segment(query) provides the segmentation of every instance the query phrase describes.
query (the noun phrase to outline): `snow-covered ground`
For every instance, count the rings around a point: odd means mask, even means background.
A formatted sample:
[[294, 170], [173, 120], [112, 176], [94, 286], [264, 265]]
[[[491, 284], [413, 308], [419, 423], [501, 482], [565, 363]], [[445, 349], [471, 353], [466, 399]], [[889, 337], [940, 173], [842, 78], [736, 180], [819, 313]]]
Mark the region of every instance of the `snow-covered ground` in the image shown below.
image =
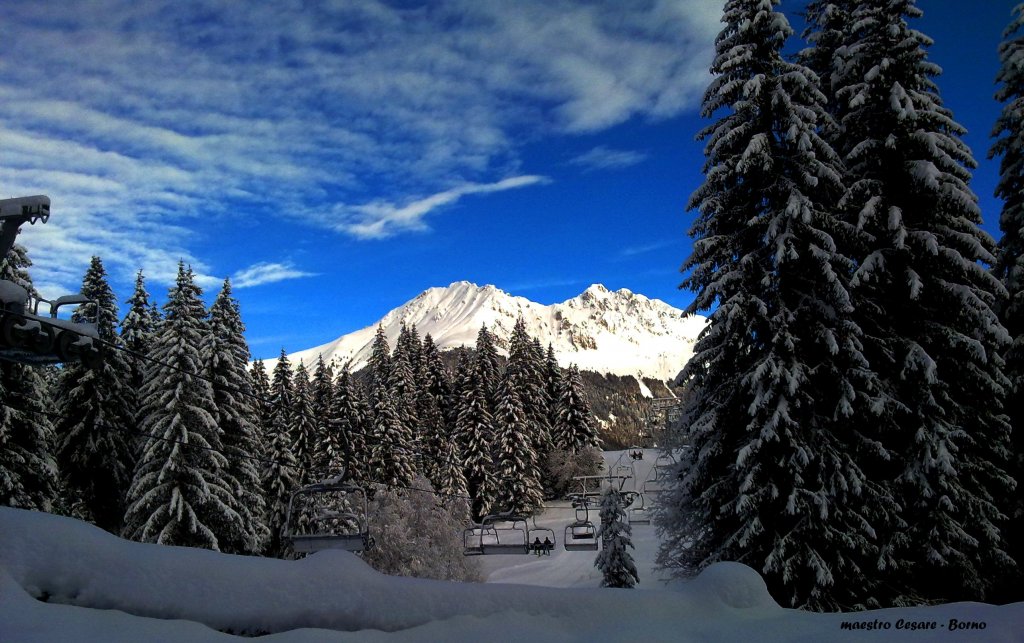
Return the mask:
[[[735, 562], [715, 565], [693, 580], [664, 582], [651, 567], [658, 542], [652, 526], [634, 525], [635, 556], [642, 579], [638, 590], [599, 589], [600, 575], [593, 566], [594, 552], [566, 552], [562, 547], [563, 530], [576, 514], [567, 506], [549, 508], [536, 522], [555, 531], [559, 544], [551, 556], [509, 555], [482, 557], [487, 584], [466, 584], [382, 576], [348, 552], [322, 552], [300, 561], [284, 561], [219, 554], [203, 550], [141, 544], [121, 540], [87, 524], [41, 513], [0, 507], [0, 641], [236, 641], [230, 634], [269, 634], [265, 641], [560, 641], [891, 641], [1024, 641], [1024, 603], [1005, 606], [964, 603], [925, 608], [884, 610], [854, 614], [814, 614], [780, 608], [766, 592], [762, 579], [752, 570]], [[655, 459], [650, 450], [635, 468], [637, 488], [641, 488]], [[950, 629], [963, 622], [982, 629]], [[620, 454], [607, 454], [613, 467]]]

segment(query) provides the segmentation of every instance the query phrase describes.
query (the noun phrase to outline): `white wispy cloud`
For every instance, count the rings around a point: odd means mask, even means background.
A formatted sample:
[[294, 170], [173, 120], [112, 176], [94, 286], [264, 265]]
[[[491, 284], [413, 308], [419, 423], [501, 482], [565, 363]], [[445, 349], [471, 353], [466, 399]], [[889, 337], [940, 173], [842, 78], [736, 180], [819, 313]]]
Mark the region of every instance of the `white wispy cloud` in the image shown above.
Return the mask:
[[[173, 0], [92, 0], [83, 8], [62, 10], [57, 20], [52, 3], [12, 0], [4, 4], [4, 26], [28, 47], [10, 47], [0, 59], [0, 187], [6, 195], [49, 193], [61, 218], [36, 239], [55, 243], [51, 249], [32, 248], [38, 280], [67, 285], [79, 278], [96, 251], [127, 275], [141, 266], [159, 283], [172, 278], [178, 257], [203, 271], [205, 258], [193, 256], [195, 221], [243, 210], [252, 218], [298, 218], [311, 210], [340, 212], [340, 218], [315, 218], [316, 223], [365, 239], [423, 229], [423, 214], [521, 172], [520, 145], [532, 138], [598, 131], [633, 118], [662, 119], [699, 104], [721, 10], [720, 0], [520, 0], [515, 3], [445, 0], [420, 6], [376, 0], [241, 3], [212, 0], [181, 4]], [[150, 266], [171, 258], [169, 269]]]
[[554, 287], [582, 284], [585, 281], [577, 278], [556, 278], [544, 278], [514, 283], [504, 287], [508, 292], [515, 293]]
[[680, 240], [674, 239], [671, 239], [662, 241], [639, 245], [626, 247], [619, 251], [619, 258], [625, 258], [645, 254], [678, 244]]
[[235, 273], [231, 279], [235, 288], [246, 288], [288, 280], [314, 276], [318, 274], [297, 269], [292, 262], [277, 263], [273, 262], [259, 262]]
[[587, 170], [604, 170], [621, 169], [639, 164], [649, 157], [646, 153], [633, 150], [621, 150], [613, 149], [603, 146], [597, 146], [571, 159], [569, 163], [583, 168]]
[[427, 214], [441, 207], [453, 204], [468, 195], [485, 194], [519, 188], [549, 181], [545, 176], [525, 175], [507, 178], [494, 183], [483, 184], [469, 183], [400, 205], [382, 200], [355, 206], [336, 205], [331, 214], [331, 227], [361, 239], [383, 239], [405, 231], [421, 231], [429, 229], [424, 220]]

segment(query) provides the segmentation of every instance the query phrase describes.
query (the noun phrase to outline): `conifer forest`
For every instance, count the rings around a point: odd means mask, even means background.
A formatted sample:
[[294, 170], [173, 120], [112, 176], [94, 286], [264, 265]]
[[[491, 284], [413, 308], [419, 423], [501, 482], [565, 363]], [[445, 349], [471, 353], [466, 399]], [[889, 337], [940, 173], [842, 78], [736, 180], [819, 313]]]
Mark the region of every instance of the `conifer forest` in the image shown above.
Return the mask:
[[[686, 312], [710, 318], [680, 376], [682, 413], [662, 446], [677, 459], [653, 510], [661, 566], [687, 579], [715, 562], [738, 561], [759, 572], [776, 602], [786, 607], [833, 612], [968, 601], [1002, 604], [1024, 600], [1024, 93], [1024, 4], [1015, 8], [1005, 31], [994, 98], [1002, 107], [986, 154], [999, 159], [1001, 212], [983, 212], [969, 184], [976, 161], [952, 112], [943, 105], [941, 69], [929, 60], [930, 37], [914, 28], [916, 0], [811, 0], [804, 9], [805, 27], [797, 34], [774, 0], [726, 0], [703, 104], [704, 180], [688, 201], [692, 253], [682, 259], [682, 285], [695, 296]], [[0, 359], [0, 504], [76, 517], [127, 539], [246, 555], [294, 558], [285, 531], [293, 491], [337, 476], [366, 489], [381, 524], [421, 519], [420, 530], [458, 552], [463, 528], [500, 513], [529, 517], [572, 491], [573, 477], [598, 473], [604, 444], [577, 368], [560, 366], [553, 350], [517, 323], [502, 357], [486, 325], [451, 369], [431, 336], [405, 325], [393, 347], [379, 327], [368, 366], [353, 372], [346, 363], [292, 363], [284, 349], [272, 368], [251, 359], [242, 312], [229, 280], [206, 299], [189, 264], [178, 263], [176, 280], [158, 306], [140, 269], [129, 297], [112, 292], [103, 260], [96, 256], [84, 274], [72, 321], [96, 323], [102, 362], [40, 366]], [[629, 588], [637, 582], [625, 505], [617, 493], [606, 493], [600, 504], [603, 586]], [[384, 572], [475, 581], [473, 568], [407, 560], [384, 546], [363, 556]], [[16, 244], [0, 264], [0, 278], [34, 294], [29, 247]], [[999, 219], [999, 240], [982, 231], [982, 217]]]

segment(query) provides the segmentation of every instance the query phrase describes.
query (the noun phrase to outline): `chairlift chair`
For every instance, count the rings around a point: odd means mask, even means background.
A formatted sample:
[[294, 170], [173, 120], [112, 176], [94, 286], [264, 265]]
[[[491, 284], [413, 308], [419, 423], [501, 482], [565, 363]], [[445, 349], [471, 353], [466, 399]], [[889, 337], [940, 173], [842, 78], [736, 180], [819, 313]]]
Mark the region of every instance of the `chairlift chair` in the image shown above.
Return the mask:
[[282, 535], [296, 553], [310, 554], [327, 549], [336, 549], [356, 552], [370, 550], [374, 544], [369, 529], [367, 494], [362, 487], [342, 481], [340, 476], [336, 479], [303, 486], [293, 492], [289, 500], [288, 511]]
[[540, 547], [540, 553], [549, 554], [556, 546], [555, 530], [549, 528], [539, 527], [536, 523], [536, 517], [532, 516], [533, 527], [529, 528], [528, 537], [528, 541], [532, 552], [537, 553]]
[[566, 551], [595, 551], [599, 549], [596, 526], [590, 521], [588, 507], [584, 506], [576, 509], [576, 520], [565, 528], [563, 546]]
[[635, 506], [630, 506], [628, 510], [628, 522], [631, 524], [651, 524], [650, 514], [646, 506], [645, 498], [644, 494], [635, 494], [639, 504]]
[[480, 524], [473, 525], [463, 531], [464, 545], [464, 555], [523, 554], [530, 553], [529, 530], [526, 517], [509, 513], [503, 513], [485, 516]]

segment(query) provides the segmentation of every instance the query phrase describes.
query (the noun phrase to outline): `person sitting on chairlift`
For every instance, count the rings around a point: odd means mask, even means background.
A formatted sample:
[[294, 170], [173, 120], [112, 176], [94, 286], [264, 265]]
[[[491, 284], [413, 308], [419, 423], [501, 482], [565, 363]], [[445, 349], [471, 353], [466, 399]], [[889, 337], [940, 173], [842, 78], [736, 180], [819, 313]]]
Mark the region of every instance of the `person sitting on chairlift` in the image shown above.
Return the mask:
[[548, 537], [545, 537], [543, 544], [543, 551], [544, 555], [550, 556], [551, 552], [553, 548], [553, 544]]
[[536, 556], [540, 556], [542, 552], [542, 544], [538, 535], [533, 543], [532, 548]]

